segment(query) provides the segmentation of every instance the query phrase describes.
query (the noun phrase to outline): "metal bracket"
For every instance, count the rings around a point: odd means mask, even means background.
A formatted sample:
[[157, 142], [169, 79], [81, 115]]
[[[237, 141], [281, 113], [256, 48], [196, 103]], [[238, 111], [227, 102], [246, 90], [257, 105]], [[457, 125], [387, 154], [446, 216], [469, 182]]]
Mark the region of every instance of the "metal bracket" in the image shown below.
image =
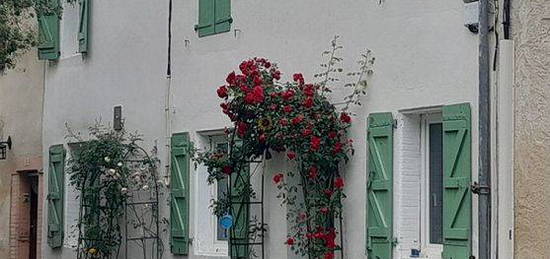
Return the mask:
[[392, 246], [394, 247], [398, 245], [398, 243], [399, 243], [397, 238], [395, 237], [394, 237], [391, 242]]
[[490, 192], [490, 187], [485, 185], [481, 185], [477, 182], [473, 182], [471, 185], [471, 189], [472, 193], [479, 195], [488, 195]]

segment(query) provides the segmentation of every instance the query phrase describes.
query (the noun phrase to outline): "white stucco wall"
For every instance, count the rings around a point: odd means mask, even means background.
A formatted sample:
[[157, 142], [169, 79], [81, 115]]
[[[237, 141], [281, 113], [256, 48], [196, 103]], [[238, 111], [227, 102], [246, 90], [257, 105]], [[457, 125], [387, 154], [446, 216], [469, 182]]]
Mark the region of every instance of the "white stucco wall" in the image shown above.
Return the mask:
[[[227, 73], [236, 69], [241, 60], [256, 56], [266, 57], [279, 64], [286, 80], [295, 72], [302, 72], [308, 81], [312, 80], [321, 60], [321, 53], [328, 45], [334, 35], [340, 35], [347, 70], [352, 70], [359, 54], [367, 48], [373, 50], [377, 62], [367, 97], [363, 98], [363, 106], [354, 108], [356, 115], [351, 133], [355, 141], [356, 153], [352, 161], [347, 165], [344, 238], [347, 258], [365, 258], [366, 150], [366, 118], [369, 112], [391, 111], [396, 116], [401, 109], [468, 102], [472, 105], [473, 138], [472, 153], [474, 178], [477, 171], [477, 35], [471, 33], [463, 25], [463, 1], [412, 0], [408, 1], [387, 0], [381, 4], [373, 0], [328, 1], [308, 0], [297, 1], [241, 0], [232, 2], [232, 16], [234, 20], [230, 32], [202, 38], [198, 38], [193, 26], [197, 23], [198, 1], [173, 1], [172, 42], [172, 75], [169, 132], [190, 132], [194, 135], [197, 131], [220, 129], [230, 124], [220, 111], [215, 89], [223, 83]], [[85, 58], [69, 53], [47, 67], [44, 113], [43, 154], [47, 155], [47, 148], [51, 145], [65, 142], [65, 122], [85, 135], [87, 126], [98, 118], [111, 122], [113, 105], [122, 104], [127, 129], [143, 132], [146, 145], [153, 146], [156, 140], [164, 168], [166, 149], [165, 145], [166, 132], [164, 107], [168, 80], [166, 76], [168, 1], [133, 0], [93, 1], [91, 25], [90, 54]], [[286, 220], [268, 176], [266, 180], [266, 221], [269, 225], [266, 250], [268, 258], [294, 258], [283, 244], [286, 237]], [[74, 258], [70, 249], [52, 250], [44, 243], [43, 250], [45, 258]], [[273, 160], [267, 168], [267, 174], [281, 169], [281, 164]], [[196, 216], [192, 208], [191, 228], [192, 236], [201, 229], [194, 229]], [[70, 26], [63, 26], [62, 35], [73, 33]], [[474, 251], [478, 227], [474, 224]], [[336, 91], [335, 101], [342, 97], [342, 91]], [[199, 258], [191, 248], [189, 258]], [[168, 249], [164, 258], [173, 258]], [[400, 167], [396, 167], [394, 173], [400, 174]], [[198, 175], [192, 173], [192, 184]], [[70, 22], [68, 13], [64, 25]]]

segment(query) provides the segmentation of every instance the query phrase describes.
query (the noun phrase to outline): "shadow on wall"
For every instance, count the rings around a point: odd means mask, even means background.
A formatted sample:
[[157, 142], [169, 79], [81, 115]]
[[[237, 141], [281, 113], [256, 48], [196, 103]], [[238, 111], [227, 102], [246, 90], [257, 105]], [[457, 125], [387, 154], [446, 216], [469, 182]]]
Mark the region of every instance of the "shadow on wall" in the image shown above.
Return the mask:
[[5, 124], [3, 118], [2, 120], [2, 116], [0, 116], [0, 139], [4, 138], [3, 137], [4, 129]]

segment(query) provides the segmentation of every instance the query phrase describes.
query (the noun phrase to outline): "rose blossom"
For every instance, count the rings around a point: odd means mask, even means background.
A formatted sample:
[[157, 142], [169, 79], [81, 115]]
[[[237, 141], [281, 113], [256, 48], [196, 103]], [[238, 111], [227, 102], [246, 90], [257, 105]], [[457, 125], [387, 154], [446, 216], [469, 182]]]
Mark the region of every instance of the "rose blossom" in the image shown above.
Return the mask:
[[217, 90], [217, 93], [220, 98], [224, 98], [228, 97], [227, 89], [225, 85], [220, 86]]
[[334, 182], [334, 186], [338, 189], [342, 189], [344, 186], [345, 185], [344, 182], [343, 178], [339, 177], [337, 178], [336, 178]]
[[226, 82], [230, 85], [235, 85], [236, 80], [236, 76], [234, 70], [233, 72], [229, 73], [226, 79]]
[[304, 116], [300, 114], [301, 115], [299, 115], [293, 119], [292, 120], [292, 124], [295, 125], [299, 124], [300, 123], [304, 120]]
[[299, 83], [301, 85], [305, 84], [304, 83], [304, 79], [302, 74], [301, 73], [297, 73], [293, 75], [293, 79], [294, 81]]
[[289, 100], [295, 95], [295, 92], [294, 91], [289, 89], [289, 90], [284, 91], [281, 96], [282, 96], [283, 99], [288, 101]]
[[237, 123], [237, 127], [238, 135], [241, 137], [243, 137], [246, 133], [248, 129], [248, 124], [245, 124], [247, 123], [241, 121]]
[[222, 172], [227, 175], [230, 175], [231, 174], [233, 170], [231, 166], [227, 165], [222, 168]]
[[287, 157], [291, 160], [295, 159], [296, 155], [296, 153], [291, 151], [290, 150], [287, 154]]
[[293, 238], [288, 238], [286, 242], [284, 243], [290, 246], [294, 245], [295, 243], [295, 239]]
[[287, 113], [293, 112], [292, 111], [293, 109], [291, 105], [287, 105], [283, 107], [283, 111]]
[[342, 112], [340, 116], [340, 120], [345, 123], [349, 123], [351, 122], [351, 118], [347, 113], [343, 112]]
[[305, 99], [303, 103], [303, 106], [307, 108], [311, 108], [314, 104], [314, 102], [313, 98], [309, 97]]
[[302, 131], [302, 136], [305, 136], [303, 137], [311, 135], [313, 131], [312, 130], [311, 128], [307, 128]]
[[306, 84], [304, 87], [304, 91], [303, 89], [304, 95], [311, 97], [314, 96], [315, 90], [315, 88], [313, 84]]
[[343, 147], [342, 143], [338, 142], [336, 143], [335, 144], [333, 149], [333, 153], [336, 154], [341, 152], [342, 151], [342, 147]]
[[317, 137], [318, 136], [313, 136], [311, 139], [311, 149], [315, 151], [319, 149], [320, 148], [321, 138]]
[[278, 184], [283, 180], [284, 176], [282, 173], [280, 173], [276, 174], [273, 178], [273, 182], [276, 184]]

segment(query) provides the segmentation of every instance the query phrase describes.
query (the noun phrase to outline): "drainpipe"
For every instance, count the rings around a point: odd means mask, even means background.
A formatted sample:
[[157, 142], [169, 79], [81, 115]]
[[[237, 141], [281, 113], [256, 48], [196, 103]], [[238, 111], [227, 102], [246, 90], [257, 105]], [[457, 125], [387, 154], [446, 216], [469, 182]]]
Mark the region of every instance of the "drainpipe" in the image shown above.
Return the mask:
[[479, 236], [479, 259], [491, 259], [491, 194], [490, 190], [491, 182], [491, 123], [490, 118], [491, 114], [490, 75], [489, 29], [489, 0], [479, 0], [480, 13], [479, 18], [479, 108], [479, 174], [478, 178], [479, 184], [478, 188], [479, 206], [478, 218]]
[[172, 82], [171, 53], [171, 48], [172, 32], [171, 28], [172, 22], [172, 0], [168, 0], [168, 35], [167, 39], [168, 43], [167, 48], [167, 63], [166, 76], [167, 82], [166, 82], [164, 110], [165, 114], [165, 146], [166, 150], [165, 163], [165, 176], [166, 182], [170, 182], [170, 161], [171, 157], [170, 153], [171, 143], [171, 89]]
[[511, 0], [504, 0], [503, 5], [503, 20], [502, 25], [503, 23], [504, 38], [505, 40], [510, 39], [510, 8]]

